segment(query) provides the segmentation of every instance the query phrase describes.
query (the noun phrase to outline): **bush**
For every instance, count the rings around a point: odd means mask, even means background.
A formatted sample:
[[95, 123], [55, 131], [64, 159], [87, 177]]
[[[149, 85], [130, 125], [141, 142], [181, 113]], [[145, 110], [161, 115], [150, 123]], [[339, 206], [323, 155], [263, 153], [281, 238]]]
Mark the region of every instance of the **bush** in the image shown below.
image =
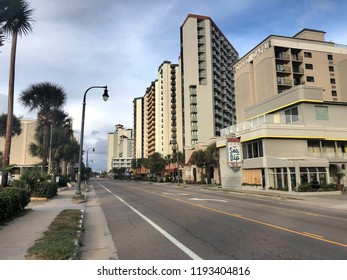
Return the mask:
[[2, 189], [0, 192], [0, 220], [2, 221], [10, 218], [14, 216], [18, 213], [24, 210], [24, 209], [28, 204], [30, 201], [30, 192], [27, 190], [22, 188], [14, 187], [9, 187]]
[[34, 188], [32, 188], [32, 190], [31, 194], [33, 197], [48, 198], [54, 197], [57, 193], [57, 189], [58, 185], [56, 183], [47, 181], [43, 181], [35, 184]]
[[66, 176], [67, 175], [63, 176], [60, 176], [59, 178], [58, 187], [66, 187], [69, 182], [71, 182], [70, 177], [71, 176]]

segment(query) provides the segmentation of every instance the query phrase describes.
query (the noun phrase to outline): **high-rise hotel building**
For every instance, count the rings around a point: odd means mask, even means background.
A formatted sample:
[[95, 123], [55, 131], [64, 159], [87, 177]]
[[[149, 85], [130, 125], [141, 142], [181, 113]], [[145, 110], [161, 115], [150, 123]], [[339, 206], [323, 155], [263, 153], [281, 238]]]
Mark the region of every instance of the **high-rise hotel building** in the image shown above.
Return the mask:
[[[346, 125], [347, 111], [347, 47], [325, 40], [325, 32], [317, 30], [304, 29], [292, 37], [270, 35], [251, 50], [234, 65], [236, 94], [237, 114], [238, 124], [222, 130], [222, 134], [227, 138], [237, 137], [241, 143], [241, 151], [238, 164], [242, 171], [236, 170], [227, 166], [225, 160], [233, 157], [226, 157], [227, 149], [221, 148], [222, 186], [236, 186], [241, 183], [252, 184], [259, 184], [266, 188], [295, 190], [295, 188], [304, 183], [317, 182], [322, 185], [329, 183], [338, 183], [339, 174], [346, 174], [347, 158], [347, 129]], [[224, 139], [219, 141], [219, 147], [226, 144]], [[347, 183], [345, 175], [343, 183]]]
[[210, 17], [198, 15], [189, 14], [181, 27], [180, 35], [181, 47], [179, 62], [181, 70], [182, 80], [182, 92], [184, 108], [184, 143], [186, 147], [192, 147], [199, 142], [207, 141], [209, 139], [220, 135], [220, 130], [231, 125], [236, 123], [236, 110], [234, 88], [234, 80], [232, 66], [238, 59], [238, 53]]
[[157, 152], [165, 156], [172, 153], [173, 149], [177, 149], [177, 144], [179, 152], [183, 150], [182, 119], [182, 97], [180, 93], [181, 84], [179, 66], [168, 61], [164, 61], [158, 68], [158, 79], [152, 82], [147, 89], [143, 98], [136, 98], [134, 101], [135, 150], [135, 158], [146, 158]]

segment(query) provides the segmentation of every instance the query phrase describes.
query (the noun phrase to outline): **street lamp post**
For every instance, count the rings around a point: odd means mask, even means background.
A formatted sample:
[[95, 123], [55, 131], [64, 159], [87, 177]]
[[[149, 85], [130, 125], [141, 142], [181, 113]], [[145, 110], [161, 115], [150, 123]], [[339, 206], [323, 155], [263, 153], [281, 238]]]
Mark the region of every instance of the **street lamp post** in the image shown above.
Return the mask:
[[92, 89], [97, 88], [103, 88], [104, 92], [102, 96], [104, 101], [107, 101], [109, 96], [107, 86], [92, 86], [85, 91], [82, 106], [82, 116], [81, 125], [80, 140], [79, 159], [78, 167], [77, 182], [77, 186], [76, 195], [81, 195], [81, 178], [82, 160], [83, 148], [84, 128], [85, 114], [86, 98], [87, 92]]
[[179, 158], [178, 149], [178, 145], [177, 141], [175, 141], [171, 140], [170, 143], [171, 144], [173, 145], [173, 150], [176, 150], [176, 154], [177, 168], [177, 174], [178, 186], [180, 186], [180, 179], [179, 164]]

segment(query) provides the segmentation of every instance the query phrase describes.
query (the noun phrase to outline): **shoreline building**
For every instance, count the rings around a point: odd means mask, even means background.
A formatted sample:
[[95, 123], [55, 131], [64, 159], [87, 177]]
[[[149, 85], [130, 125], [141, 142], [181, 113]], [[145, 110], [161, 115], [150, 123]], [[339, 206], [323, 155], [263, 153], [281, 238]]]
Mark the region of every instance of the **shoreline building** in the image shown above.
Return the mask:
[[133, 102], [134, 104], [134, 126], [135, 158], [147, 158], [156, 152], [160, 153], [164, 156], [172, 154], [174, 148], [174, 144], [181, 149], [183, 148], [182, 119], [182, 98], [180, 92], [180, 75], [179, 66], [168, 61], [164, 61], [158, 68], [158, 79], [152, 82], [146, 90], [144, 97], [135, 98]]
[[180, 53], [179, 62], [182, 80], [182, 91], [184, 111], [184, 143], [185, 147], [192, 148], [199, 142], [208, 141], [209, 139], [220, 135], [221, 129], [227, 127], [236, 123], [236, 112], [233, 71], [232, 66], [238, 59], [238, 53], [210, 17], [199, 15], [189, 14], [180, 28], [180, 44], [181, 48]]
[[115, 131], [111, 133], [108, 133], [108, 155], [107, 170], [109, 171], [115, 168], [122, 168], [131, 169], [131, 162], [134, 156], [134, 148], [133, 129], [126, 129], [123, 125], [119, 124], [115, 126]]
[[[221, 153], [220, 159], [222, 178], [222, 186], [239, 187], [242, 183], [260, 185], [267, 189], [284, 189], [292, 191], [300, 184], [314, 182], [321, 184], [338, 183], [339, 174], [344, 174], [347, 161], [347, 127], [345, 121], [347, 117], [347, 46], [325, 41], [325, 32], [311, 29], [304, 29], [292, 37], [270, 35], [243, 57], [234, 65], [238, 124], [223, 129], [222, 134], [224, 138], [216, 141]], [[236, 157], [234, 152], [239, 152]]]

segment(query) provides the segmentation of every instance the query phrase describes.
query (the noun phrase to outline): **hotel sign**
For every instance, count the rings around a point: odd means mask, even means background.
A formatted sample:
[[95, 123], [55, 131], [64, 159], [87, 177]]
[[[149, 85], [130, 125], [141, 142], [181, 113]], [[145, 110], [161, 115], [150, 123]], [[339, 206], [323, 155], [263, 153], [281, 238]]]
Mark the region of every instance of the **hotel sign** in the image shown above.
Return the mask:
[[227, 150], [228, 162], [231, 167], [239, 167], [242, 161], [241, 154], [241, 148], [240, 139], [238, 138], [228, 138], [227, 141]]
[[234, 72], [236, 72], [240, 69], [245, 65], [251, 62], [255, 58], [257, 57], [268, 49], [270, 48], [270, 40], [269, 42], [265, 42], [265, 43], [259, 46], [259, 47], [252, 51], [239, 62], [234, 65]]

